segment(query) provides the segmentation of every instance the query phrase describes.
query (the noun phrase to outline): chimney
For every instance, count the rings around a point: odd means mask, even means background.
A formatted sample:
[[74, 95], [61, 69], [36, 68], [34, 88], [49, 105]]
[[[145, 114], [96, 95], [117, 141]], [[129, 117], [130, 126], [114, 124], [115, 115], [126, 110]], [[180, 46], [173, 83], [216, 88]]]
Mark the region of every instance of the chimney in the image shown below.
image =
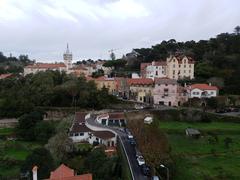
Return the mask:
[[187, 85], [188, 84], [184, 83], [184, 87], [187, 87]]
[[37, 171], [38, 167], [36, 166], [34, 166], [32, 170], [33, 176], [33, 180], [37, 180]]

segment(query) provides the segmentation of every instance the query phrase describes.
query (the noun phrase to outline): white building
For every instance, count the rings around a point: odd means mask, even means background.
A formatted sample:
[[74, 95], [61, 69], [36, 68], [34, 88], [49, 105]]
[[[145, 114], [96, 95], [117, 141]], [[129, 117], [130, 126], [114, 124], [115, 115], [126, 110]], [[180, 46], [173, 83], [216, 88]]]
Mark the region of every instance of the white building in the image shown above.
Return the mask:
[[115, 113], [110, 113], [102, 114], [98, 116], [97, 117], [96, 119], [99, 124], [110, 126], [124, 126], [126, 123], [126, 119], [124, 115], [125, 114], [121, 112], [117, 113], [119, 112], [113, 112]]
[[85, 121], [88, 117], [89, 119], [89, 114], [80, 112], [77, 112], [75, 115], [74, 123], [70, 129], [69, 135], [72, 140], [76, 143], [81, 142], [86, 142], [92, 144], [101, 144], [109, 147], [110, 146], [116, 146], [117, 140], [117, 135], [112, 132], [100, 129], [98, 130], [94, 129], [90, 129], [90, 128], [86, 126]]
[[159, 78], [166, 77], [166, 62], [157, 62], [153, 61], [151, 64], [146, 67], [146, 78], [150, 78], [154, 79], [155, 78]]
[[189, 98], [207, 98], [216, 97], [218, 95], [218, 91], [219, 91], [217, 87], [215, 86], [210, 85], [212, 84], [207, 85], [209, 84], [195, 84], [188, 86], [187, 91], [188, 89]]

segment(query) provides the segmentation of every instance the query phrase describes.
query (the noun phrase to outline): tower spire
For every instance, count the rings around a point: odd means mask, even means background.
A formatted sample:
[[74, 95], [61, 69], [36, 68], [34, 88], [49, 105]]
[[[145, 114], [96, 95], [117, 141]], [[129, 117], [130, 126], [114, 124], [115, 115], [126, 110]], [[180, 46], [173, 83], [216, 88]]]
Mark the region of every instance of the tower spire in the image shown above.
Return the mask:
[[68, 42], [67, 44], [67, 48], [66, 53], [69, 54], [70, 53], [69, 48]]

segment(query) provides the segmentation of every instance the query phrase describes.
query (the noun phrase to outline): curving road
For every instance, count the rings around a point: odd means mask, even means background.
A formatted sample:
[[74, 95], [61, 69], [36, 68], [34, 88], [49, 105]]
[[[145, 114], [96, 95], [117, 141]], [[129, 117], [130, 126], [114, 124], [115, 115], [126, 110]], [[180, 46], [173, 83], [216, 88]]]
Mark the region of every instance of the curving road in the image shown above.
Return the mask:
[[141, 170], [136, 160], [135, 155], [135, 150], [133, 146], [128, 142], [128, 138], [126, 133], [119, 130], [119, 129], [112, 127], [102, 125], [96, 122], [96, 115], [92, 114], [91, 113], [91, 117], [87, 119], [86, 120], [86, 126], [91, 125], [89, 126], [94, 126], [98, 128], [102, 128], [107, 130], [114, 131], [118, 136], [125, 152], [125, 154], [127, 158], [133, 180], [147, 180], [148, 178], [142, 174]]

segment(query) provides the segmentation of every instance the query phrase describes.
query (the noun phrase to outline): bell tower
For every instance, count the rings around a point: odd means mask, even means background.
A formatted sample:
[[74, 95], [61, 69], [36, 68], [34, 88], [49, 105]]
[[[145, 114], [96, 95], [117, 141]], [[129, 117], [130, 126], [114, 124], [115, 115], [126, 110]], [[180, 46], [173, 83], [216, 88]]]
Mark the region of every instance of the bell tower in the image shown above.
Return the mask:
[[63, 55], [64, 63], [66, 65], [67, 69], [67, 72], [71, 67], [72, 69], [72, 54], [69, 50], [69, 46], [67, 43], [67, 47], [66, 51]]

